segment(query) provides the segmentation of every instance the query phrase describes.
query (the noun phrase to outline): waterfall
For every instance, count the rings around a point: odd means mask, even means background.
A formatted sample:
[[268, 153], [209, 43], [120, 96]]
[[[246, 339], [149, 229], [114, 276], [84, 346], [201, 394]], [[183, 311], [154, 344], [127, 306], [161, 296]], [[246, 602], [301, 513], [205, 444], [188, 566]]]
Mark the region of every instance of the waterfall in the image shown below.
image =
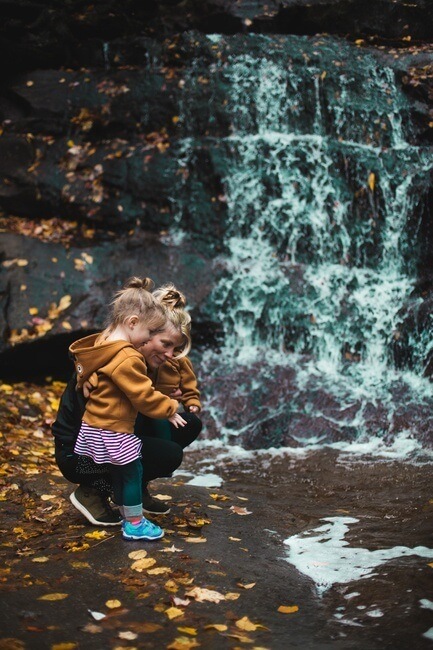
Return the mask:
[[[218, 156], [224, 160], [222, 179], [227, 206], [226, 273], [211, 296], [209, 308], [223, 324], [225, 347], [222, 355], [232, 363], [249, 365], [255, 359], [296, 368], [296, 392], [290, 396], [291, 403], [314, 411], [314, 394], [325, 389], [339, 404], [340, 412], [356, 405], [349, 424], [360, 434], [373, 431], [363, 417], [372, 405], [382, 408], [381, 433], [389, 433], [395, 427], [394, 416], [406, 390], [406, 400], [431, 406], [431, 385], [422, 376], [422, 366], [410, 372], [395, 370], [391, 350], [399, 326], [399, 313], [411, 294], [416, 278], [416, 247], [412, 242], [414, 216], [420, 213], [433, 165], [433, 151], [414, 145], [408, 103], [395, 78], [395, 72], [371, 52], [334, 40], [292, 37], [271, 49], [269, 37], [255, 37], [259, 44], [255, 52], [228, 52], [213, 68], [215, 88], [224, 87], [224, 113], [231, 132], [218, 139]], [[198, 142], [192, 137], [185, 140], [184, 155], [192, 154]], [[422, 340], [426, 350], [433, 345], [433, 331]], [[189, 87], [192, 93], [198, 71], [192, 69]], [[215, 141], [209, 138], [209, 147], [215, 147]]]

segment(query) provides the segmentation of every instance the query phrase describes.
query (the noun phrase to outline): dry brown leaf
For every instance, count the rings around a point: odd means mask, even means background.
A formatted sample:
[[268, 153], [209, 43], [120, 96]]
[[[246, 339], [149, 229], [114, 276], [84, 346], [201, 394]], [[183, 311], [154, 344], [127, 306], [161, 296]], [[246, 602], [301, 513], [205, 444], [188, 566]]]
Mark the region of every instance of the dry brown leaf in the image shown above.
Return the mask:
[[203, 537], [185, 537], [184, 541], [191, 543], [203, 543], [207, 542], [207, 539]]
[[252, 583], [245, 584], [241, 583], [237, 583], [237, 587], [238, 586], [244, 589], [249, 589], [253, 588], [256, 584], [256, 582], [254, 582]]

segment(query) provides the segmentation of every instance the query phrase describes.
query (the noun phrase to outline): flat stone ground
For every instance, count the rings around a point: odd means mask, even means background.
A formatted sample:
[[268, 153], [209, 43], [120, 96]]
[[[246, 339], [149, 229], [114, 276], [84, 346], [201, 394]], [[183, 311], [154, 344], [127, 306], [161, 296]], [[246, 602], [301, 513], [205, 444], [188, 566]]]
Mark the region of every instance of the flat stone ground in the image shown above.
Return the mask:
[[[231, 649], [245, 648], [279, 650], [289, 648], [328, 649], [433, 649], [433, 641], [423, 635], [433, 626], [433, 612], [427, 604], [433, 602], [433, 558], [407, 555], [377, 566], [372, 576], [344, 584], [334, 584], [320, 597], [314, 582], [287, 561], [287, 538], [323, 525], [323, 517], [353, 517], [359, 522], [350, 524], [346, 539], [351, 547], [375, 550], [400, 546], [433, 548], [433, 510], [432, 465], [342, 456], [328, 449], [303, 455], [239, 454], [227, 448], [198, 447], [186, 453], [181, 474], [150, 484], [153, 494], [170, 495], [171, 513], [155, 518], [167, 530], [164, 539], [156, 542], [124, 542], [118, 529], [91, 527], [67, 500], [73, 487], [52, 470], [40, 473], [36, 457], [30, 455], [25, 473], [16, 458], [10, 457], [2, 476], [1, 567], [0, 650], [25, 648], [58, 650], [114, 648]], [[219, 488], [187, 485], [193, 474], [217, 473], [223, 480]], [[313, 560], [326, 566], [327, 554]]]

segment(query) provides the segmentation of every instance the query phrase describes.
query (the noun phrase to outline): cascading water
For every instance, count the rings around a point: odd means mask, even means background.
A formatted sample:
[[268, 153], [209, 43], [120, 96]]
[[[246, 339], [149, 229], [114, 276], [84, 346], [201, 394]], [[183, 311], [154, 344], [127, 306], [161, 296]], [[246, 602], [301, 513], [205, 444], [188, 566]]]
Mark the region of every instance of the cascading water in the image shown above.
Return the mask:
[[[280, 49], [266, 37], [256, 37], [256, 53], [229, 53], [213, 66], [214, 83], [224, 87], [224, 111], [232, 133], [218, 141], [219, 157], [224, 160], [222, 178], [228, 215], [226, 235], [226, 273], [210, 298], [209, 309], [220, 318], [224, 331], [224, 351], [207, 359], [207, 371], [221, 373], [220, 360], [237, 367], [259, 363], [259, 374], [238, 389], [241, 395], [249, 395], [255, 383], [272, 378], [273, 367], [290, 367], [294, 373], [289, 395], [283, 391], [273, 407], [285, 420], [290, 439], [300, 442], [377, 435], [411, 435], [414, 423], [408, 414], [412, 408], [417, 423], [422, 422], [433, 406], [431, 383], [422, 378], [422, 365], [412, 371], [397, 371], [393, 366], [392, 345], [398, 333], [399, 313], [412, 291], [416, 278], [415, 218], [426, 193], [433, 164], [433, 151], [411, 144], [411, 126], [407, 100], [396, 83], [394, 71], [369, 53], [343, 42], [290, 37]], [[255, 426], [256, 412], [241, 423], [221, 427], [232, 435]], [[424, 359], [433, 342], [433, 332], [423, 338], [419, 359]], [[194, 137], [184, 141], [185, 160], [195, 149]], [[193, 69], [189, 83], [191, 89], [199, 71]]]

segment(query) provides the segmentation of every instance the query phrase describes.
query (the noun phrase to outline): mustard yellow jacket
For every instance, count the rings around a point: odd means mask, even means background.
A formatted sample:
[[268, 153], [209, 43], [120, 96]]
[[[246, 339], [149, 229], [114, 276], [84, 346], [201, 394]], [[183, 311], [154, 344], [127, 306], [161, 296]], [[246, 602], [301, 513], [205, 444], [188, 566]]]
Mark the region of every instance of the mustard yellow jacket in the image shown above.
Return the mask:
[[94, 334], [74, 342], [69, 349], [74, 358], [78, 388], [96, 371], [98, 378], [97, 386], [91, 391], [83, 418], [84, 422], [92, 426], [125, 433], [133, 433], [135, 420], [138, 412], [155, 419], [165, 419], [171, 417], [177, 410], [179, 403], [155, 389], [147, 374], [147, 367], [141, 354], [127, 341], [104, 341], [99, 334]]
[[166, 395], [170, 395], [173, 390], [180, 388], [182, 392], [181, 403], [188, 409], [189, 406], [197, 406], [201, 411], [200, 393], [198, 389], [197, 381], [191, 361], [186, 356], [179, 359], [170, 359], [164, 362], [151, 376], [156, 389], [160, 391]]

